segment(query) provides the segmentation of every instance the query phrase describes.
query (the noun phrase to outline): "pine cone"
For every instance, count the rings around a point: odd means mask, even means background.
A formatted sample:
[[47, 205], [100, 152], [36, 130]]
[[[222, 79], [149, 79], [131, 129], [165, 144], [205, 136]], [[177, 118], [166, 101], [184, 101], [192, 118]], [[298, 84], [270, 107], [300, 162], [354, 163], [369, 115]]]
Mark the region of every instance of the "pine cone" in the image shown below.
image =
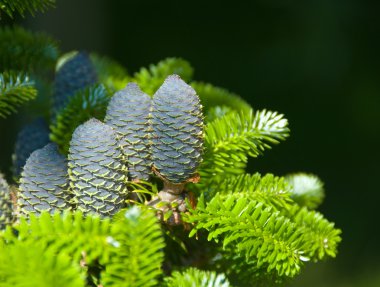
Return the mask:
[[168, 181], [176, 184], [185, 182], [196, 176], [196, 170], [201, 161], [201, 157], [203, 144], [203, 116], [199, 99], [194, 89], [183, 81], [176, 74], [168, 77], [155, 94], [153, 100], [152, 125], [153, 129], [152, 144], [152, 156], [154, 168], [160, 175]]
[[8, 185], [8, 184], [1, 173], [0, 174], [0, 230], [5, 228], [6, 226], [7, 225], [11, 223], [13, 219], [12, 212], [13, 211], [11, 198], [10, 195], [10, 189]]
[[19, 176], [26, 161], [32, 152], [43, 147], [49, 143], [49, 130], [48, 126], [46, 122], [43, 118], [38, 118], [31, 123], [23, 127], [21, 131], [18, 133], [15, 146], [15, 151], [13, 157], [13, 173], [15, 177]]
[[109, 216], [114, 214], [121, 208], [125, 206], [126, 188], [125, 184], [127, 171], [124, 162], [123, 154], [119, 145], [116, 132], [110, 127], [96, 119], [92, 119], [79, 126], [74, 132], [70, 143], [69, 156], [69, 169], [70, 185], [75, 197], [76, 207], [86, 213], [97, 213], [103, 216]]
[[55, 118], [57, 112], [65, 107], [70, 97], [74, 95], [78, 91], [97, 82], [97, 76], [95, 68], [89, 57], [87, 53], [83, 52], [80, 52], [63, 64], [59, 69], [56, 74], [54, 85], [53, 106], [53, 118]]
[[128, 160], [128, 169], [131, 180], [139, 179], [148, 180], [151, 170], [151, 152], [149, 143], [151, 110], [152, 102], [150, 97], [141, 91], [137, 84], [133, 83], [129, 83], [126, 88], [114, 94], [108, 106], [105, 122], [116, 130], [121, 136], [120, 144], [124, 154]]
[[20, 189], [18, 199], [18, 204], [20, 215], [27, 215], [30, 213], [34, 213], [39, 214], [43, 211], [48, 211], [52, 214], [57, 211], [62, 211], [69, 208], [70, 195], [68, 191], [67, 160], [58, 152], [56, 144], [50, 143], [44, 147], [33, 152], [28, 159], [21, 174], [20, 185]]

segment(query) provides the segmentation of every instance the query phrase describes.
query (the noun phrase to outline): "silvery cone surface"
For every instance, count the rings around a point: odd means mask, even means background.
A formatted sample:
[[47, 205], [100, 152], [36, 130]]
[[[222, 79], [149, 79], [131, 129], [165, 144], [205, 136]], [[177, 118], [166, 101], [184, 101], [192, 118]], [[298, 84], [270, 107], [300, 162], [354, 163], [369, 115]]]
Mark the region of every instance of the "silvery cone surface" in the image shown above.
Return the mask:
[[114, 128], [120, 135], [120, 144], [124, 154], [128, 161], [128, 166], [129, 176], [131, 180], [148, 180], [151, 172], [151, 156], [150, 139], [151, 129], [150, 124], [152, 101], [148, 95], [141, 91], [136, 83], [129, 83], [124, 89], [115, 93], [111, 99], [107, 109], [105, 120], [106, 124]]
[[58, 148], [56, 144], [50, 143], [44, 147], [33, 152], [28, 159], [21, 174], [18, 198], [18, 206], [20, 215], [27, 216], [31, 213], [39, 214], [43, 211], [47, 211], [51, 214], [63, 211], [70, 208], [69, 202], [70, 196], [68, 189], [67, 162], [64, 156], [58, 152]]
[[120, 148], [116, 132], [109, 126], [95, 119], [91, 119], [81, 125], [74, 131], [70, 144], [68, 159], [70, 186], [74, 194], [74, 200], [78, 209], [85, 213], [92, 213], [101, 215], [102, 217], [114, 215], [119, 210], [125, 206], [125, 200], [127, 193], [126, 184], [125, 186], [127, 170], [124, 164], [124, 157]]
[[48, 126], [46, 122], [43, 118], [38, 118], [29, 124], [24, 126], [20, 131], [17, 136], [13, 158], [13, 173], [15, 177], [19, 176], [26, 161], [32, 152], [43, 147], [49, 143], [49, 130]]
[[203, 139], [204, 137], [202, 107], [199, 99], [194, 89], [183, 81], [178, 75], [170, 75], [156, 92], [153, 98], [152, 123], [153, 132], [152, 139], [152, 155], [153, 165], [156, 172], [167, 181], [176, 184], [183, 183], [190, 180], [196, 176], [196, 171], [202, 159]]
[[96, 83], [97, 81], [97, 76], [95, 68], [88, 54], [84, 52], [80, 52], [68, 60], [60, 67], [56, 73], [54, 84], [53, 105], [53, 120], [55, 117], [57, 112], [63, 108], [68, 102], [70, 97], [72, 96], [78, 91]]
[[10, 193], [10, 188], [3, 175], [0, 172], [0, 230], [5, 228], [7, 225], [11, 223], [13, 218], [12, 215], [13, 211], [11, 198]]

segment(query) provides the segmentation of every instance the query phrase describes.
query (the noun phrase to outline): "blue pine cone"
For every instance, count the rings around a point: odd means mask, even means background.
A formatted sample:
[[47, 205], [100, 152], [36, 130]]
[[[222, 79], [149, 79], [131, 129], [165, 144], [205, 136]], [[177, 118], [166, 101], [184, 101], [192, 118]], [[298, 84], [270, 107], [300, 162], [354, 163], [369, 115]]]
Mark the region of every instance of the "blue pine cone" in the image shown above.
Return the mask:
[[78, 91], [96, 83], [97, 81], [97, 76], [95, 68], [88, 54], [84, 52], [80, 52], [68, 60], [60, 67], [56, 73], [54, 84], [53, 105], [53, 118], [55, 118], [57, 112], [65, 107], [70, 97], [74, 95]]
[[114, 94], [108, 106], [105, 121], [106, 124], [114, 128], [120, 135], [120, 144], [124, 154], [128, 161], [128, 167], [129, 175], [131, 180], [148, 180], [151, 170], [151, 163], [150, 134], [150, 122], [152, 102], [150, 97], [146, 94], [142, 92], [136, 83], [129, 83], [124, 89]]
[[8, 184], [1, 173], [0, 174], [0, 230], [4, 229], [4, 228], [12, 222], [13, 218], [13, 211], [11, 198], [10, 193], [10, 189]]
[[19, 176], [26, 161], [32, 152], [43, 147], [49, 143], [49, 130], [48, 126], [46, 122], [43, 118], [38, 118], [29, 124], [24, 126], [18, 134], [17, 136], [13, 158], [13, 173], [15, 177]]
[[79, 210], [86, 214], [91, 213], [99, 214], [103, 217], [113, 215], [119, 210], [125, 206], [125, 200], [127, 192], [125, 183], [127, 170], [124, 164], [124, 159], [121, 148], [118, 144], [118, 140], [116, 132], [109, 126], [96, 119], [91, 119], [77, 127], [72, 136], [69, 150], [68, 159], [70, 186], [74, 194], [74, 200]]
[[60, 212], [70, 208], [69, 202], [70, 196], [68, 189], [67, 162], [64, 156], [58, 152], [58, 148], [56, 144], [50, 143], [44, 147], [33, 152], [28, 159], [21, 174], [18, 200], [18, 204], [20, 215], [28, 216], [31, 213], [39, 214], [43, 211], [47, 211], [52, 214], [55, 212]]
[[194, 89], [188, 85], [177, 75], [172, 75], [167, 78], [163, 84], [156, 92], [153, 99], [152, 124], [153, 129], [152, 142], [152, 157], [154, 170], [167, 181], [176, 184], [183, 183], [197, 177], [196, 171], [202, 159], [203, 139], [203, 122], [202, 107]]

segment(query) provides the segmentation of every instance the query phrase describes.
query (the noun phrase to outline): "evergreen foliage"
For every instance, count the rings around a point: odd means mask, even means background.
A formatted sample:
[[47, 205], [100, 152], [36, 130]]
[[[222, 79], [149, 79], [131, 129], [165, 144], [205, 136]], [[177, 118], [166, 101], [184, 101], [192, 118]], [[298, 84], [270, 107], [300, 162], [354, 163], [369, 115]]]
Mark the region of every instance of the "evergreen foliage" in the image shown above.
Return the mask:
[[[161, 266], [163, 258], [162, 250], [164, 243], [160, 227], [154, 215], [151, 211], [134, 207], [123, 212], [112, 221], [91, 215], [84, 217], [81, 212], [57, 214], [51, 215], [45, 212], [38, 217], [31, 215], [28, 221], [21, 217], [19, 225], [15, 226], [16, 232], [10, 228], [0, 235], [0, 286], [11, 286], [4, 283], [12, 283], [16, 286], [84, 286], [87, 278], [87, 283], [106, 286], [157, 286], [158, 278], [162, 273]], [[101, 269], [101, 275], [96, 278], [91, 273], [95, 265]], [[42, 278], [44, 273], [48, 273], [46, 278]], [[52, 279], [57, 281], [52, 283]]]
[[10, 0], [12, 1], [6, 0], [1, 0], [0, 3], [0, 10], [3, 10], [8, 16], [12, 18], [14, 17], [14, 13], [17, 12], [22, 16], [24, 17], [26, 12], [30, 13], [34, 16], [36, 12], [44, 12], [50, 8], [55, 6], [55, 0]]
[[191, 65], [187, 61], [180, 58], [168, 58], [162, 61], [161, 61], [155, 65], [150, 65], [149, 68], [142, 68], [139, 72], [134, 75], [134, 81], [141, 87], [143, 91], [149, 95], [153, 95], [153, 94], [163, 83], [166, 78], [170, 75], [175, 74], [181, 77], [183, 81], [188, 82], [192, 79], [193, 73], [193, 69]]
[[49, 130], [46, 121], [42, 118], [37, 118], [22, 128], [17, 135], [14, 151], [13, 158], [13, 174], [15, 178], [18, 178], [21, 173], [22, 169], [32, 152], [43, 147], [49, 143]]
[[54, 66], [59, 54], [58, 46], [56, 41], [50, 37], [42, 33], [30, 32], [20, 27], [0, 27], [0, 69], [3, 71], [10, 70], [19, 71], [25, 73], [37, 73], [43, 75], [54, 70]]
[[194, 268], [190, 268], [182, 272], [174, 271], [172, 275], [173, 276], [165, 278], [165, 282], [167, 287], [175, 287], [179, 286], [184, 287], [205, 287], [203, 286], [212, 287], [227, 287], [231, 286], [228, 281], [223, 274], [217, 274], [214, 272], [206, 271], [202, 271]]
[[225, 89], [218, 87], [216, 87], [210, 84], [201, 82], [192, 82], [191, 85], [196, 91], [200, 98], [205, 110], [204, 111], [206, 115], [208, 111], [212, 107], [228, 107], [236, 111], [240, 111], [244, 113], [249, 113], [251, 109], [250, 105], [247, 102], [237, 95], [233, 93], [231, 93]]
[[105, 114], [106, 108], [110, 98], [106, 89], [101, 83], [78, 91], [76, 94], [69, 98], [68, 102], [62, 110], [57, 115], [56, 119], [50, 126], [51, 129], [50, 138], [53, 142], [57, 143], [62, 153], [67, 154], [72, 134], [79, 125], [92, 118], [103, 119]]
[[228, 175], [236, 175], [243, 174], [248, 160], [248, 156], [257, 157], [266, 149], [270, 148], [270, 145], [276, 144], [287, 137], [289, 132], [287, 120], [280, 114], [266, 110], [254, 112], [252, 110], [248, 113], [243, 113], [232, 111], [221, 118], [218, 118], [206, 125], [205, 134], [205, 153], [199, 171], [202, 180], [198, 186], [201, 188], [204, 186], [211, 186]]
[[217, 194], [206, 206], [202, 198], [198, 203], [197, 210], [191, 217], [190, 222], [196, 222], [195, 228], [191, 234], [194, 234], [197, 229], [205, 228], [209, 232], [208, 239], [218, 240], [222, 240], [224, 249], [230, 245], [234, 246], [234, 252], [245, 257], [247, 261], [254, 261], [257, 267], [262, 267], [269, 272], [275, 271], [279, 277], [284, 276], [294, 277], [299, 272], [303, 262], [310, 259], [304, 256], [305, 250], [305, 243], [302, 239], [301, 232], [297, 229], [296, 225], [291, 223], [289, 219], [281, 215], [271, 207], [255, 200], [251, 200], [238, 195], [231, 195], [226, 198], [222, 198]]
[[301, 173], [297, 173], [286, 176], [286, 181], [292, 186], [291, 191], [292, 197], [299, 205], [308, 207], [310, 209], [316, 209], [322, 202], [325, 196], [324, 191], [323, 183], [317, 176], [310, 174]]
[[124, 213], [124, 219], [119, 221], [111, 227], [112, 238], [107, 238], [111, 245], [111, 253], [109, 265], [101, 275], [101, 280], [105, 286], [113, 286], [117, 287], [130, 286], [142, 287], [157, 286], [158, 281], [158, 277], [162, 275], [161, 265], [164, 258], [162, 250], [164, 247], [164, 241], [161, 230], [156, 219], [151, 212], [142, 210], [134, 206]]
[[12, 113], [16, 112], [17, 108], [27, 102], [34, 99], [37, 95], [37, 91], [34, 86], [34, 82], [30, 80], [28, 76], [21, 73], [7, 72], [3, 73], [0, 73], [0, 117], [4, 118]]
[[105, 56], [101, 56], [95, 53], [91, 53], [90, 58], [95, 68], [100, 83], [103, 83], [110, 91], [116, 92], [124, 88], [125, 86], [131, 79], [126, 68], [122, 66], [114, 60], [110, 58]]
[[[324, 199], [323, 183], [316, 176], [302, 173], [279, 177], [269, 174], [249, 174], [245, 171], [249, 157], [256, 157], [289, 136], [288, 122], [281, 114], [267, 110], [255, 111], [242, 98], [224, 89], [193, 80], [193, 67], [181, 58], [169, 58], [141, 70], [131, 77], [123, 66], [110, 58], [74, 51], [60, 57], [55, 40], [42, 34], [31, 33], [17, 27], [0, 29], [0, 117], [7, 116], [25, 102], [36, 98], [37, 89], [27, 75], [43, 78], [49, 85], [49, 79], [56, 65], [50, 138], [55, 144], [49, 143], [49, 130], [42, 118], [22, 129], [18, 136], [15, 150], [14, 167], [16, 177], [22, 171], [17, 199], [9, 197], [9, 185], [0, 176], [0, 229], [6, 227], [0, 234], [0, 286], [92, 286], [271, 286], [285, 282], [298, 274], [307, 261], [315, 262], [336, 256], [341, 232], [316, 209]], [[55, 1], [19, 0], [13, 3], [0, 1], [0, 8], [10, 14], [43, 11]], [[16, 213], [18, 221], [12, 221]]]
[[11, 286], [36, 287], [66, 286], [75, 287], [84, 287], [84, 281], [79, 273], [79, 265], [73, 264], [70, 257], [64, 254], [57, 254], [44, 248], [39, 244], [29, 243], [20, 243], [16, 245], [0, 245], [0, 287], [7, 287]]

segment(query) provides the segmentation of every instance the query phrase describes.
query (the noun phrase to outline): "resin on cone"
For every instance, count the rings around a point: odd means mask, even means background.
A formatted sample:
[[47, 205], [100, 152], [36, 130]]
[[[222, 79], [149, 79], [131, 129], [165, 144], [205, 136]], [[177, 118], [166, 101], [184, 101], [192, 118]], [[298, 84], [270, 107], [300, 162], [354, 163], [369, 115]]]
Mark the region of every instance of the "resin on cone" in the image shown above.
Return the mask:
[[47, 211], [51, 213], [63, 211], [70, 208], [70, 194], [68, 191], [67, 162], [64, 156], [59, 153], [56, 144], [50, 143], [44, 147], [33, 152], [28, 159], [21, 174], [18, 201], [18, 206], [20, 215], [28, 216], [31, 213], [39, 214], [43, 211]]
[[96, 119], [92, 119], [79, 126], [74, 132], [70, 144], [68, 158], [70, 186], [74, 194], [74, 200], [78, 209], [85, 213], [92, 213], [101, 215], [102, 217], [114, 215], [119, 210], [125, 206], [125, 200], [127, 192], [125, 183], [127, 170], [124, 164], [124, 157], [122, 153], [121, 148], [118, 144], [118, 140], [116, 132], [109, 126]]
[[150, 138], [151, 130], [150, 123], [152, 102], [150, 97], [141, 91], [137, 84], [133, 83], [129, 83], [124, 89], [115, 93], [108, 106], [105, 119], [105, 123], [115, 129], [120, 135], [120, 144], [124, 154], [128, 161], [128, 167], [129, 175], [131, 180], [148, 180], [151, 172], [151, 157]]
[[153, 99], [152, 124], [153, 129], [152, 142], [152, 157], [154, 170], [167, 181], [176, 184], [183, 183], [197, 177], [196, 171], [201, 161], [203, 145], [203, 122], [202, 107], [199, 99], [194, 89], [183, 81], [178, 75], [173, 75], [168, 77], [160, 88], [156, 92]]

